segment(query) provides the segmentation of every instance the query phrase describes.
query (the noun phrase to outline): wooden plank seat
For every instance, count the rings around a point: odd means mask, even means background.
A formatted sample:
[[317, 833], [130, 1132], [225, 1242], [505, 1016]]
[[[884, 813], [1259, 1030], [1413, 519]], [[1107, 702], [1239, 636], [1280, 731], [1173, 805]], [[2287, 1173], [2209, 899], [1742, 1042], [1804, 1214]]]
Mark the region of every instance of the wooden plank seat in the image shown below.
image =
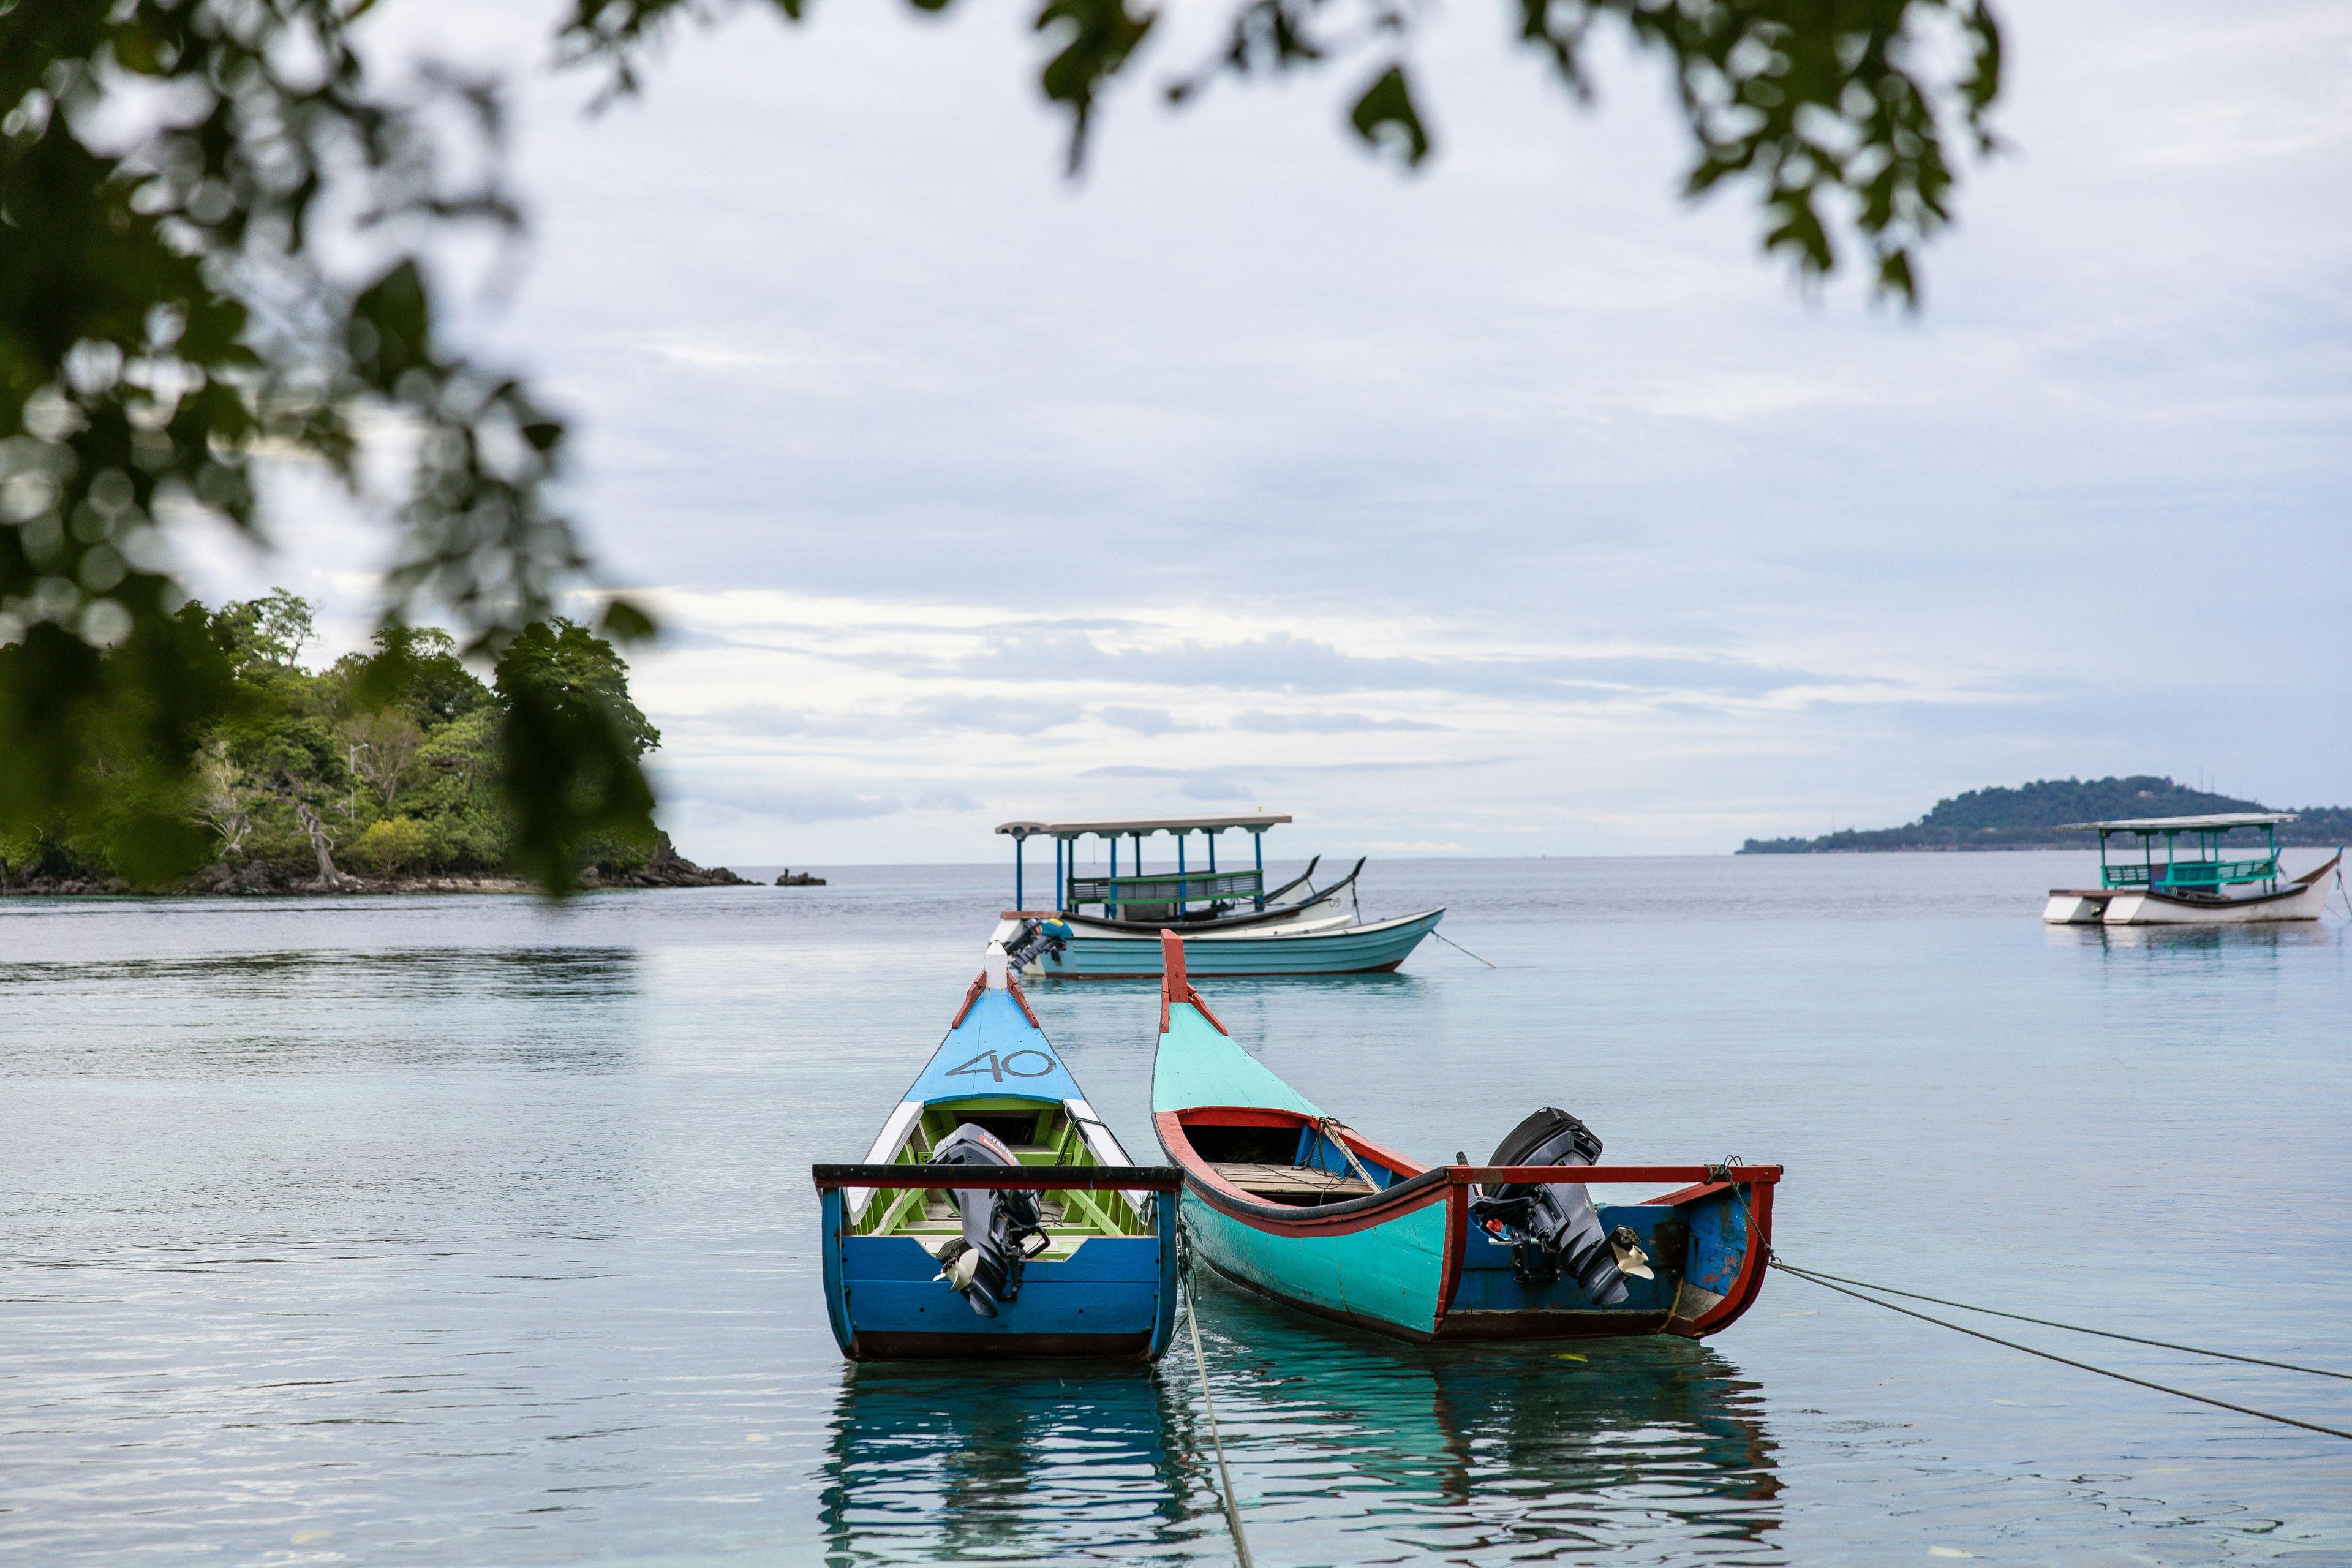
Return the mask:
[[1315, 1168], [1249, 1162], [1213, 1163], [1212, 1168], [1226, 1181], [1248, 1193], [1276, 1201], [1295, 1201], [1301, 1198], [1349, 1197], [1367, 1195], [1373, 1190], [1361, 1179], [1350, 1173], [1337, 1173]]

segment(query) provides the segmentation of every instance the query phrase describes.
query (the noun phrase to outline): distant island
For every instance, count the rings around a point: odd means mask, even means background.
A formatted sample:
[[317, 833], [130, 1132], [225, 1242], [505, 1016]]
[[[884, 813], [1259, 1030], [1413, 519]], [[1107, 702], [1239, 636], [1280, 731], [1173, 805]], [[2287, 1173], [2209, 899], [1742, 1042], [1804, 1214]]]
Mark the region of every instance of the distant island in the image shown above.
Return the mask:
[[[629, 697], [627, 667], [611, 642], [562, 617], [531, 626], [500, 655], [489, 683], [467, 669], [449, 635], [432, 629], [381, 631], [371, 654], [352, 653], [318, 670], [299, 657], [315, 638], [313, 606], [282, 590], [214, 610], [192, 602], [177, 616], [195, 646], [208, 647], [228, 688], [225, 718], [199, 735], [195, 788], [157, 811], [158, 801], [101, 768], [83, 784], [126, 813], [148, 813], [147, 832], [190, 836], [209, 864], [180, 883], [145, 891], [194, 894], [521, 892], [537, 889], [509, 862], [511, 826], [498, 780], [499, 733], [515, 680], [561, 684], [600, 707], [639, 756], [659, 745], [660, 734]], [[110, 840], [59, 832], [0, 833], [0, 895], [111, 894], [133, 889]], [[690, 863], [658, 832], [648, 841], [605, 833], [583, 847], [578, 871], [583, 888], [743, 886], [733, 871]]]
[[2093, 780], [2046, 780], [2011, 787], [1988, 787], [1942, 800], [1916, 822], [1899, 827], [1869, 830], [1845, 829], [1813, 838], [1747, 839], [1739, 854], [1802, 854], [1910, 850], [1955, 851], [2095, 847], [2095, 835], [2056, 832], [2059, 825], [2089, 821], [2240, 812], [2294, 811], [2300, 820], [2278, 827], [2278, 841], [2284, 846], [2337, 847], [2352, 841], [2352, 807], [2278, 807], [2183, 786], [2168, 777], [2137, 775]]

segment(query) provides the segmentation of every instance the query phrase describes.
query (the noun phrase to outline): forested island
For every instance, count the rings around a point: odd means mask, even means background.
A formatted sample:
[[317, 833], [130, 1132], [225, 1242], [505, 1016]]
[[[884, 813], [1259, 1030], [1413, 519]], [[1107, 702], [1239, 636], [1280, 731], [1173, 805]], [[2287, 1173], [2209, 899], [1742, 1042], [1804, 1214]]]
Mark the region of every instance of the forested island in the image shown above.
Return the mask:
[[2092, 821], [2239, 812], [2296, 811], [2298, 821], [2278, 826], [2281, 845], [2336, 847], [2352, 840], [2352, 807], [2279, 807], [2184, 786], [2166, 776], [2136, 775], [2084, 781], [2077, 779], [2037, 781], [2016, 787], [1988, 787], [1942, 800], [1916, 822], [1899, 827], [1870, 830], [1845, 829], [1817, 837], [1749, 838], [1739, 854], [1790, 854], [1908, 850], [1965, 851], [2095, 847], [2095, 835], [2057, 832], [2059, 825]]
[[[617, 725], [637, 756], [656, 748], [661, 736], [630, 698], [626, 666], [612, 643], [562, 617], [532, 625], [506, 647], [487, 683], [467, 668], [448, 633], [396, 627], [379, 632], [370, 652], [350, 654], [314, 672], [299, 657], [314, 639], [313, 606], [285, 590], [215, 610], [192, 603], [178, 612], [194, 647], [216, 658], [223, 716], [202, 735], [194, 788], [164, 816], [165, 827], [201, 838], [211, 862], [194, 877], [159, 890], [195, 893], [522, 891], [533, 887], [510, 866], [509, 811], [497, 785], [497, 742], [514, 691], [527, 681]], [[103, 893], [132, 890], [115, 847], [126, 837], [100, 826], [85, 832], [0, 834], [0, 893]], [[740, 885], [743, 879], [683, 860], [659, 833], [643, 839], [607, 834], [583, 852], [580, 882], [585, 887]], [[79, 787], [128, 813], [154, 807], [111, 773], [103, 756]]]

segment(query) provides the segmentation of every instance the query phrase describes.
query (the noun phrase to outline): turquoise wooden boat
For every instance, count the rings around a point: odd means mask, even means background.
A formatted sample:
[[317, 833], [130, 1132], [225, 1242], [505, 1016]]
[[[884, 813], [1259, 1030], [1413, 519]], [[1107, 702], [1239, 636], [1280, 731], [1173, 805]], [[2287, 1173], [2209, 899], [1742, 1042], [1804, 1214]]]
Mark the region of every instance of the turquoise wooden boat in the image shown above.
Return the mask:
[[863, 1163], [813, 1166], [821, 1203], [823, 1274], [830, 1322], [842, 1352], [853, 1360], [1089, 1356], [1149, 1361], [1164, 1351], [1173, 1329], [1176, 1301], [1176, 1172], [1134, 1165], [1092, 1109], [1031, 1011], [994, 943], [942, 1043], [884, 1124]]
[[[1765, 1277], [1778, 1166], [1591, 1164], [1600, 1145], [1578, 1124], [1586, 1163], [1421, 1165], [1375, 1143], [1328, 1115], [1238, 1047], [1187, 980], [1185, 943], [1166, 936], [1160, 1027], [1153, 1070], [1152, 1108], [1159, 1142], [1183, 1177], [1182, 1210], [1198, 1258], [1230, 1280], [1297, 1309], [1412, 1342], [1593, 1337], [1670, 1333], [1696, 1338], [1722, 1331], [1753, 1304]], [[1638, 1204], [1594, 1203], [1585, 1219], [1596, 1244], [1584, 1254], [1549, 1252], [1523, 1207], [1533, 1191], [1583, 1204], [1585, 1184], [1677, 1183], [1674, 1189]]]

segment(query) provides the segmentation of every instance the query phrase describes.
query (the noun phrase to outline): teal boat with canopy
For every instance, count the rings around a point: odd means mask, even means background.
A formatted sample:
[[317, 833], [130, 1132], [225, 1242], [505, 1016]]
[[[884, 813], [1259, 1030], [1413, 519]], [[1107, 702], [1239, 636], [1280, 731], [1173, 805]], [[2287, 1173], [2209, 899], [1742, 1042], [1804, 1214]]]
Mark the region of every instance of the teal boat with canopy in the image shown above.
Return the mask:
[[[1303, 1310], [1412, 1342], [1717, 1333], [1754, 1302], [1766, 1274], [1778, 1165], [1601, 1165], [1601, 1141], [1573, 1116], [1545, 1107], [1511, 1131], [1487, 1164], [1423, 1165], [1381, 1147], [1324, 1111], [1237, 1046], [1187, 978], [1185, 948], [1172, 931], [1165, 936], [1160, 1034], [1153, 1068], [1152, 1111], [1160, 1146], [1183, 1176], [1182, 1212], [1198, 1258], [1228, 1280]], [[1679, 1183], [1640, 1203], [1595, 1202], [1590, 1185]]]

